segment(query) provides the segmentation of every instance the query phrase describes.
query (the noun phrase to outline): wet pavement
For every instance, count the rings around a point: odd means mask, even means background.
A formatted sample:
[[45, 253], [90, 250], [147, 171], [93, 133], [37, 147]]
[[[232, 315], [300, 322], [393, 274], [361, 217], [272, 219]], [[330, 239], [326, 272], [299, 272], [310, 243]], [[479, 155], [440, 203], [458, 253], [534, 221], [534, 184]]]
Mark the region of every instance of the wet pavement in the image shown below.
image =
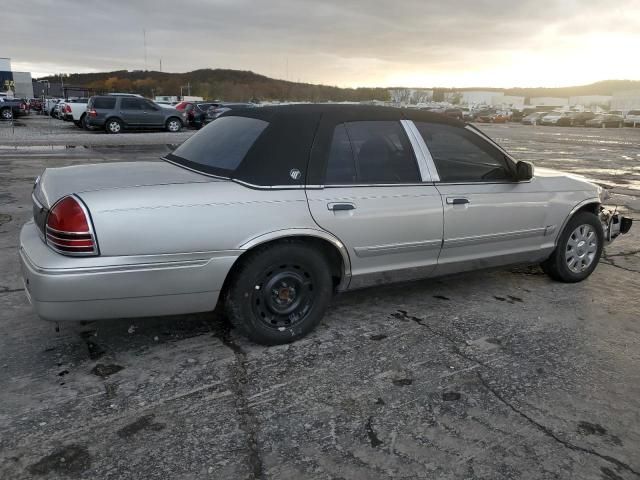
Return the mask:
[[[19, 228], [31, 215], [30, 197], [32, 180], [46, 167], [81, 163], [156, 158], [170, 148], [163, 139], [158, 145], [103, 148], [0, 149], [0, 479], [44, 478], [129, 479], [389, 479], [637, 479], [640, 471], [640, 224], [607, 248], [601, 265], [585, 283], [569, 285], [552, 282], [536, 267], [516, 267], [363, 290], [337, 296], [316, 332], [295, 344], [269, 348], [253, 345], [234, 333], [219, 314], [62, 324], [59, 332], [33, 314], [22, 289], [16, 251]], [[492, 125], [481, 127], [520, 159], [586, 176], [613, 189], [613, 201], [636, 218], [640, 210], [639, 163], [640, 129], [581, 129]]]

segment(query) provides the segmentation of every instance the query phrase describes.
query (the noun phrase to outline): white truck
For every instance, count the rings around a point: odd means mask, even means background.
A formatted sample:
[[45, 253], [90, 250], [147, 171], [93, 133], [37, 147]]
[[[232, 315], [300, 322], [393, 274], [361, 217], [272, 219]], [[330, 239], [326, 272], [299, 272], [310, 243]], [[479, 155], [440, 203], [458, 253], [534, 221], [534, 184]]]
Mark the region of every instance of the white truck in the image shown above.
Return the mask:
[[75, 125], [81, 128], [85, 128], [85, 121], [87, 108], [88, 98], [75, 98], [61, 102], [60, 109], [60, 117], [66, 121], [73, 121]]

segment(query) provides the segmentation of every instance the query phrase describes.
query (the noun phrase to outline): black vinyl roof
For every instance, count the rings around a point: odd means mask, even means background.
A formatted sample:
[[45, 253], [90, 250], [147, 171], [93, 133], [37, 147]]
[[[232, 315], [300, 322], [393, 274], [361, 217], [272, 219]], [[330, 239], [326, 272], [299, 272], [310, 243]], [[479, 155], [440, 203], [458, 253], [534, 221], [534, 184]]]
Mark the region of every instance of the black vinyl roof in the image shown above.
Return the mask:
[[223, 115], [233, 115], [246, 116], [271, 121], [277, 116], [302, 115], [306, 114], [349, 118], [354, 116], [365, 117], [369, 120], [388, 120], [393, 117], [410, 120], [445, 124], [464, 127], [465, 123], [443, 114], [424, 110], [405, 108], [356, 104], [355, 104], [297, 104], [293, 105], [277, 105], [243, 109], [238, 109], [224, 113]]
[[[296, 104], [230, 110], [220, 115], [219, 120], [228, 117], [247, 117], [267, 122], [268, 126], [253, 143], [239, 165], [231, 171], [205, 165], [208, 161], [180, 157], [185, 148], [180, 147], [166, 158], [173, 162], [206, 173], [241, 181], [259, 187], [293, 187], [320, 184], [323, 180], [326, 159], [335, 127], [341, 123], [353, 121], [391, 121], [408, 120], [444, 124], [464, 128], [464, 123], [442, 114], [420, 110], [353, 104]], [[208, 133], [217, 126], [215, 120], [184, 143], [197, 141], [206, 144]], [[205, 156], [215, 158], [215, 148]]]

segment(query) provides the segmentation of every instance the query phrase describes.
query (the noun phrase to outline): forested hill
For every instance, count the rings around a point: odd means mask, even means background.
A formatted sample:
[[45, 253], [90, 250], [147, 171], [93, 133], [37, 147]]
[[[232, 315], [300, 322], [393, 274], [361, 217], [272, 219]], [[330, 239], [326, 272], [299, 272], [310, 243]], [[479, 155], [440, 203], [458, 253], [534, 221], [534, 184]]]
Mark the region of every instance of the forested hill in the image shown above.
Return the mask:
[[[81, 86], [92, 90], [97, 93], [118, 92], [128, 92], [139, 93], [148, 97], [160, 95], [180, 95], [182, 86], [182, 94], [187, 94], [189, 84], [191, 94], [209, 99], [223, 99], [227, 101], [272, 100], [307, 101], [342, 101], [389, 100], [389, 93], [387, 88], [348, 88], [292, 82], [270, 78], [250, 71], [244, 71], [224, 69], [202, 69], [184, 73], [170, 73], [154, 71], [120, 71], [93, 73], [71, 74], [64, 78], [65, 85]], [[52, 82], [58, 82], [60, 77], [46, 77]]]
[[[153, 71], [120, 71], [93, 73], [70, 74], [64, 78], [65, 85], [83, 87], [91, 89], [92, 93], [125, 92], [139, 93], [149, 97], [159, 95], [180, 95], [182, 86], [182, 94], [188, 94], [188, 84], [192, 95], [201, 96], [208, 99], [222, 99], [228, 101], [271, 100], [310, 101], [347, 101], [390, 100], [389, 88], [341, 88], [332, 86], [293, 82], [270, 78], [253, 72], [227, 69], [201, 69], [184, 73], [172, 73]], [[455, 90], [489, 90], [502, 91], [508, 95], [565, 97], [583, 95], [612, 95], [615, 91], [640, 90], [640, 81], [628, 80], [607, 80], [587, 85], [567, 87], [547, 88], [516, 88], [504, 89], [483, 87], [458, 89]], [[53, 83], [59, 81], [59, 77], [45, 77]], [[449, 87], [443, 91], [453, 91]]]

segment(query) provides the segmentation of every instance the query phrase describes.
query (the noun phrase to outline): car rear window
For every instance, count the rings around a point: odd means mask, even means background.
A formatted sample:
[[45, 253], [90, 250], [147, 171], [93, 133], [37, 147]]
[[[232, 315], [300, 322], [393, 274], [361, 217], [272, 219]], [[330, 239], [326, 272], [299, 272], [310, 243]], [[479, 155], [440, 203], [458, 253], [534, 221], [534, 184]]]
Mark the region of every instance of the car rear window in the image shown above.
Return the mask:
[[220, 176], [231, 177], [243, 160], [252, 146], [270, 123], [260, 119], [237, 116], [227, 116], [218, 118], [180, 145], [177, 149], [167, 156], [167, 159], [196, 170]]
[[94, 98], [92, 102], [92, 107], [95, 109], [111, 109], [115, 108], [116, 100], [115, 96], [111, 98], [107, 97], [101, 97], [99, 98]]

